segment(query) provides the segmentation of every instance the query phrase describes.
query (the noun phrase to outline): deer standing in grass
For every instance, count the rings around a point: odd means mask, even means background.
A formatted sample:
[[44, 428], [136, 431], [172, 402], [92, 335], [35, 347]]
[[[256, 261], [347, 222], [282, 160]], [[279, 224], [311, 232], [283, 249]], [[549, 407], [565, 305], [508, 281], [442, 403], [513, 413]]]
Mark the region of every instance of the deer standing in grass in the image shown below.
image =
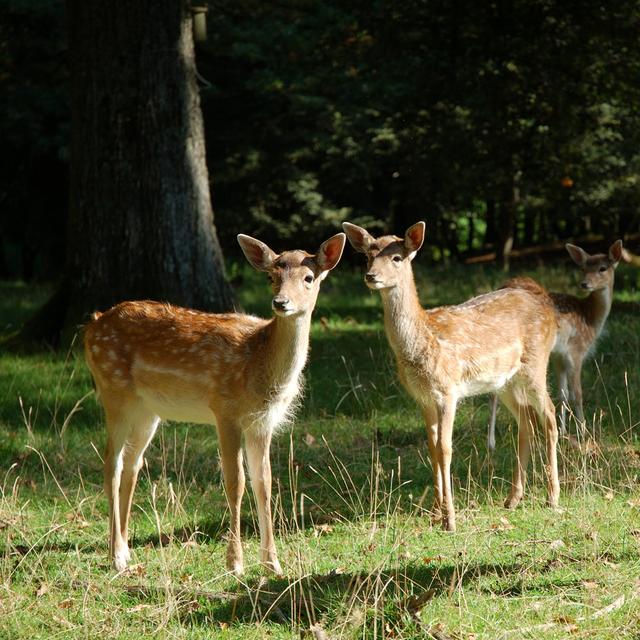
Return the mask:
[[434, 479], [434, 500], [432, 514], [435, 521], [442, 519], [445, 530], [455, 531], [456, 525], [451, 483], [452, 431], [458, 400], [490, 391], [496, 392], [518, 421], [519, 433], [517, 456], [510, 494], [505, 503], [506, 508], [515, 508], [523, 496], [533, 428], [539, 424], [545, 428], [548, 466], [548, 502], [555, 507], [560, 497], [556, 455], [557, 433], [554, 407], [546, 390], [546, 374], [549, 355], [556, 336], [557, 324], [553, 309], [542, 289], [538, 292], [519, 289], [505, 289], [476, 297], [460, 305], [426, 310], [421, 307], [414, 281], [411, 263], [424, 240], [425, 223], [419, 222], [407, 230], [403, 239], [391, 235], [374, 238], [365, 229], [346, 222], [343, 227], [352, 246], [367, 256], [368, 266], [364, 281], [370, 289], [379, 290], [382, 298], [385, 330], [396, 359], [401, 382], [420, 407], [427, 429], [429, 451]]
[[209, 314], [149, 301], [124, 302], [101, 314], [96, 313], [85, 329], [85, 355], [105, 411], [107, 431], [104, 477], [110, 515], [110, 556], [116, 570], [123, 570], [129, 561], [128, 530], [133, 493], [144, 453], [161, 419], [206, 423], [216, 422], [226, 496], [230, 510], [230, 532], [227, 553], [227, 567], [237, 575], [243, 572], [243, 556], [240, 538], [240, 509], [245, 483], [241, 442], [243, 437], [251, 481], [256, 500], [260, 532], [260, 561], [270, 572], [281, 573], [273, 536], [271, 516], [271, 490], [270, 443], [274, 430], [287, 419], [300, 389], [300, 377], [307, 358], [311, 317], [322, 279], [339, 263], [346, 237], [341, 233], [324, 242], [315, 256], [299, 250], [276, 254], [265, 244], [244, 234], [237, 237], [243, 252], [254, 268], [267, 273], [273, 289], [272, 308], [276, 316], [269, 320], [242, 314]]
[[[572, 408], [579, 423], [584, 424], [584, 416], [581, 381], [582, 366], [586, 358], [593, 350], [611, 310], [615, 272], [616, 267], [623, 258], [623, 245], [621, 240], [617, 240], [610, 247], [607, 254], [589, 254], [581, 248], [572, 244], [565, 245], [570, 256], [580, 269], [582, 274], [579, 288], [591, 292], [584, 299], [569, 294], [553, 293], [549, 294], [558, 318], [559, 328], [555, 344], [552, 351], [552, 359], [555, 366], [561, 403], [559, 429], [561, 434], [566, 433], [566, 415], [568, 406]], [[495, 450], [495, 426], [497, 407], [497, 399], [494, 395], [487, 439], [487, 444], [490, 451]], [[528, 279], [517, 278], [506, 282], [504, 287], [526, 287]]]

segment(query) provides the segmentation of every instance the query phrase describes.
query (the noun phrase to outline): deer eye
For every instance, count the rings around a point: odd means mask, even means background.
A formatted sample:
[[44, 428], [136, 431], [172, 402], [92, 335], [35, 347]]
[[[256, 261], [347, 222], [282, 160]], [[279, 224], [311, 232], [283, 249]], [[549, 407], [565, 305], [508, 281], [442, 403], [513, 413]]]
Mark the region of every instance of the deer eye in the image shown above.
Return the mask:
[[394, 262], [398, 263], [402, 261], [402, 257], [399, 255], [394, 255], [392, 259]]
[[266, 276], [269, 283], [273, 284], [274, 282], [274, 276], [271, 274], [267, 274], [267, 276]]
[[310, 284], [312, 283], [314, 279], [312, 275], [307, 275], [304, 279], [305, 282]]
[[599, 272], [602, 272], [600, 273], [607, 271], [608, 267], [603, 265], [599, 268]]

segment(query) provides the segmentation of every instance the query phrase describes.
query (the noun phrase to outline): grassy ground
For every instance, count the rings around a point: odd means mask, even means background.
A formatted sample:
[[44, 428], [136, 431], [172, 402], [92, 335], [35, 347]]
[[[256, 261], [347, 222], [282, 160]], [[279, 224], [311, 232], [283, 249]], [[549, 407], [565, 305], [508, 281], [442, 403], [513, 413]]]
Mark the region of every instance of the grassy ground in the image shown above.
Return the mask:
[[[430, 503], [431, 472], [426, 457], [426, 436], [415, 407], [397, 383], [382, 328], [379, 296], [367, 292], [359, 274], [340, 267], [323, 285], [314, 322], [305, 401], [294, 427], [277, 437], [272, 452], [279, 551], [285, 578], [263, 577], [257, 565], [257, 520], [252, 499], [245, 499], [243, 523], [247, 574], [239, 581], [223, 568], [227, 519], [214, 428], [171, 424], [163, 427], [149, 449], [134, 502], [133, 567], [117, 576], [107, 562], [107, 505], [102, 489], [101, 458], [104, 440], [101, 415], [82, 359], [75, 353], [0, 354], [0, 638], [83, 637], [295, 638], [299, 637], [362, 638], [628, 638], [640, 638], [640, 379], [640, 328], [637, 275], [631, 268], [619, 267], [617, 297], [623, 304], [613, 312], [595, 357], [585, 367], [584, 384], [590, 434], [560, 442], [562, 509], [546, 509], [543, 460], [538, 446], [525, 501], [514, 513], [502, 509], [513, 459], [514, 423], [504, 411], [499, 414], [497, 454], [489, 458], [484, 447], [489, 408], [485, 397], [462, 402], [456, 418], [454, 472], [460, 532], [452, 535], [431, 527], [419, 500], [427, 486], [425, 505]], [[424, 304], [454, 303], [498, 285], [502, 274], [477, 268], [419, 271], [419, 283]], [[9, 332], [46, 296], [47, 290], [0, 283], [0, 331]], [[263, 278], [246, 272], [239, 294], [247, 310], [268, 314], [269, 293]], [[572, 291], [572, 278], [561, 267], [528, 272], [555, 290]]]

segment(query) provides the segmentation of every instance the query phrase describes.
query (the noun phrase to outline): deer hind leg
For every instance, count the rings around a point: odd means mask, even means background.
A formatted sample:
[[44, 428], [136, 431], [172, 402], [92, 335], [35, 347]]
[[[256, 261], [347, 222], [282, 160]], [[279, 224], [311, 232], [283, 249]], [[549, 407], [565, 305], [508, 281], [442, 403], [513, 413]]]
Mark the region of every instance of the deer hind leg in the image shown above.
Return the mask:
[[559, 431], [561, 435], [565, 435], [567, 431], [566, 426], [566, 420], [567, 408], [569, 404], [569, 393], [567, 381], [568, 377], [567, 372], [569, 366], [567, 360], [562, 357], [556, 359], [555, 365], [560, 398], [560, 424]]
[[490, 452], [494, 452], [496, 443], [495, 436], [495, 427], [497, 414], [498, 398], [497, 394], [492, 394], [490, 397], [491, 411], [489, 424], [488, 428], [487, 439], [487, 447]]
[[243, 458], [241, 446], [241, 430], [235, 423], [219, 421], [217, 426], [225, 492], [230, 511], [230, 528], [226, 559], [227, 568], [235, 574], [240, 576], [243, 572], [243, 554], [240, 533], [240, 516], [241, 504], [245, 486], [245, 476], [243, 466]]
[[143, 464], [144, 454], [155, 433], [160, 421], [159, 417], [149, 412], [139, 414], [138, 420], [131, 431], [124, 448], [121, 480], [119, 493], [120, 511], [120, 523], [122, 540], [128, 542], [128, 530], [133, 496], [137, 481], [139, 472]]
[[511, 387], [500, 391], [500, 399], [514, 416], [518, 425], [518, 443], [515, 463], [513, 473], [511, 491], [504, 504], [505, 508], [512, 509], [518, 505], [523, 496], [526, 483], [526, 476], [536, 415], [535, 409], [528, 403], [525, 390]]
[[574, 360], [571, 365], [568, 372], [569, 392], [569, 397], [580, 428], [584, 428], [584, 422], [583, 400], [581, 382], [581, 378], [582, 360]]
[[434, 487], [434, 495], [433, 504], [431, 510], [431, 519], [432, 523], [440, 522], [442, 518], [443, 490], [442, 477], [440, 470], [438, 448], [438, 413], [436, 408], [432, 406], [426, 406], [422, 411], [427, 433], [429, 454], [432, 468]]
[[544, 426], [545, 434], [547, 461], [548, 501], [549, 506], [558, 507], [560, 488], [558, 472], [557, 454], [558, 432], [556, 421], [554, 405], [545, 388], [543, 388], [540, 393], [538, 399], [538, 414], [541, 422]]
[[248, 432], [245, 436], [245, 443], [250, 479], [257, 506], [261, 541], [260, 550], [260, 560], [264, 567], [275, 574], [283, 574], [277, 555], [274, 538], [271, 508], [271, 498], [272, 478], [270, 460], [270, 451], [271, 433], [260, 433]]
[[[102, 395], [105, 408], [107, 432], [107, 442], [104, 469], [104, 484], [109, 503], [109, 554], [115, 569], [121, 571], [126, 567], [130, 557], [127, 539], [127, 526], [137, 471], [133, 472], [135, 460], [128, 451], [130, 442], [137, 442], [141, 433], [147, 433], [146, 444], [150, 440], [158, 421], [157, 416], [143, 408], [140, 402], [134, 399], [124, 402], [120, 396], [117, 401], [110, 402]], [[141, 458], [142, 452], [136, 457]]]
[[455, 510], [452, 493], [451, 474], [452, 444], [453, 427], [456, 409], [456, 398], [448, 397], [445, 398], [442, 406], [438, 410], [439, 414], [438, 437], [437, 445], [438, 455], [438, 462], [443, 494], [442, 498], [443, 510], [443, 528], [448, 531], [455, 532], [456, 528], [456, 523]]

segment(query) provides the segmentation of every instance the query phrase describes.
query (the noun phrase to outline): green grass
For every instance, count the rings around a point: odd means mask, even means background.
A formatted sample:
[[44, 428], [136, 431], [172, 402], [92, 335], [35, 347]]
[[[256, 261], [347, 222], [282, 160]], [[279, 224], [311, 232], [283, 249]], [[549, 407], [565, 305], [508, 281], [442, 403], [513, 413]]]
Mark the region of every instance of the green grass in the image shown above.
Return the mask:
[[[316, 623], [332, 638], [638, 638], [640, 626], [640, 444], [639, 432], [640, 320], [630, 304], [640, 302], [635, 271], [622, 266], [615, 298], [626, 303], [613, 312], [595, 355], [584, 368], [585, 407], [590, 418], [588, 438], [561, 441], [561, 510], [545, 508], [544, 460], [538, 445], [524, 502], [514, 513], [502, 509], [514, 455], [515, 426], [504, 410], [499, 414], [497, 453], [491, 459], [485, 449], [488, 402], [482, 397], [466, 400], [458, 409], [454, 444], [454, 476], [460, 530], [452, 536], [430, 526], [420, 502], [425, 486], [430, 503], [431, 474], [426, 452], [426, 435], [416, 408], [398, 384], [382, 327], [379, 296], [367, 292], [359, 274], [340, 267], [323, 283], [314, 322], [304, 404], [292, 430], [281, 433], [273, 445], [275, 520], [285, 578], [264, 577], [257, 565], [257, 520], [252, 498], [245, 499], [242, 521], [247, 574], [240, 580], [225, 573], [224, 556], [228, 516], [222, 488], [215, 429], [204, 426], [165, 424], [149, 448], [134, 502], [131, 570], [117, 577], [107, 561], [107, 505], [102, 489], [103, 418], [79, 353], [0, 354], [0, 638], [298, 638]], [[488, 268], [420, 269], [419, 282], [424, 304], [455, 303], [499, 285], [503, 275]], [[9, 333], [45, 298], [48, 289], [3, 282], [0, 286], [0, 328]], [[239, 296], [247, 311], [268, 314], [269, 292], [262, 276], [245, 271]], [[560, 266], [528, 272], [554, 290], [572, 291], [572, 279]]]

